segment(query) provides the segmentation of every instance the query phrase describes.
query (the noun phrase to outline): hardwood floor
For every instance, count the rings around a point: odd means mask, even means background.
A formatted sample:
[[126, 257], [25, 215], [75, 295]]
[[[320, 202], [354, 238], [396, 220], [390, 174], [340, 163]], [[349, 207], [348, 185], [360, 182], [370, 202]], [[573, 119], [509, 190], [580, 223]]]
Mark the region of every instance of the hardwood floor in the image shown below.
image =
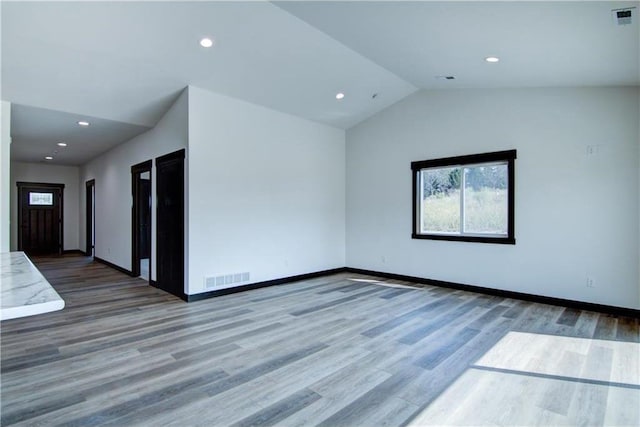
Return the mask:
[[1, 323], [1, 425], [174, 425], [241, 426], [264, 425], [300, 426], [459, 425], [640, 425], [640, 352], [638, 319], [627, 318], [432, 287], [410, 288], [386, 279], [377, 284], [365, 277], [346, 273], [220, 297], [189, 304], [82, 256], [35, 259], [37, 265], [66, 302], [65, 310]]

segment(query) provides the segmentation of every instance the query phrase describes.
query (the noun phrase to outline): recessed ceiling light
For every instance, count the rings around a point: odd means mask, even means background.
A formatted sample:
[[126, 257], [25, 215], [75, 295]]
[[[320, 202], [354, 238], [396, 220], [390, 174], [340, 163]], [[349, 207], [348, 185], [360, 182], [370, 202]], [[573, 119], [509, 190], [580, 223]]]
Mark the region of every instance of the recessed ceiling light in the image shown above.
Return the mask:
[[485, 58], [485, 61], [491, 63], [496, 63], [500, 61], [501, 60], [497, 57], [493, 56], [490, 56]]
[[340, 100], [344, 98], [345, 96], [345, 94], [341, 92], [336, 94], [336, 99]]
[[53, 160], [53, 157], [51, 156], [47, 156], [46, 155], [45, 160]]
[[86, 121], [78, 121], [77, 124], [81, 126], [85, 126], [85, 127], [90, 125], [90, 123]]
[[57, 145], [61, 147], [66, 147], [67, 145], [67, 143], [63, 142], [58, 142]]
[[199, 43], [200, 43], [201, 46], [207, 48], [212, 47], [214, 43], [212, 39], [208, 38], [202, 38]]

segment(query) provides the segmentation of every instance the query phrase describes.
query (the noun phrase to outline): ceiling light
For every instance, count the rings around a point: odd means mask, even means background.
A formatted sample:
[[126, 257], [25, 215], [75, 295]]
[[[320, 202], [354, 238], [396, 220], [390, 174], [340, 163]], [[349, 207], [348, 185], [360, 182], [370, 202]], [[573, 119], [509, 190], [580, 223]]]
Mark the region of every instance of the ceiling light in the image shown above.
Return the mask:
[[53, 160], [53, 157], [51, 156], [47, 156], [46, 155], [45, 160]]
[[344, 98], [345, 97], [344, 93], [341, 92], [336, 94], [336, 99], [340, 100]]
[[68, 144], [63, 142], [59, 142], [56, 144], [60, 147], [66, 147], [67, 145]]
[[213, 46], [213, 40], [209, 38], [202, 38], [200, 41], [200, 45], [203, 47], [208, 48]]
[[90, 123], [86, 121], [78, 121], [77, 124], [81, 126], [84, 126], [85, 127], [90, 125]]
[[500, 61], [501, 60], [497, 57], [493, 56], [490, 56], [485, 58], [485, 61], [491, 63], [496, 63]]

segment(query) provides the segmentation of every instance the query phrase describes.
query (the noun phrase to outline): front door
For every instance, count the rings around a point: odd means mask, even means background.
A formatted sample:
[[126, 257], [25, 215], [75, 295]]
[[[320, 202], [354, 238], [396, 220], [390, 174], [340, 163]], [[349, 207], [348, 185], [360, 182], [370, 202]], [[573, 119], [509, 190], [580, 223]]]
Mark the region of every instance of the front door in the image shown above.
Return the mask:
[[62, 254], [63, 218], [63, 194], [64, 184], [47, 184], [18, 182], [18, 196], [19, 200], [18, 207], [19, 228], [18, 233], [18, 249], [30, 255]]

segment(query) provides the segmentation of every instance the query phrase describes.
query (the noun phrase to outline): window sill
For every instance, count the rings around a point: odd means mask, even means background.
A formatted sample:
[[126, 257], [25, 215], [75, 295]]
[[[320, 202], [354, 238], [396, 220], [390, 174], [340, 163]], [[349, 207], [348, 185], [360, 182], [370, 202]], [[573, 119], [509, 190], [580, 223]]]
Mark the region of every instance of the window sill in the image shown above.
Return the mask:
[[412, 235], [412, 239], [431, 240], [442, 240], [449, 241], [470, 242], [481, 243], [504, 244], [508, 244], [515, 245], [515, 238], [511, 237], [496, 237], [474, 236], [445, 235], [433, 234], [419, 234], [414, 232]]

